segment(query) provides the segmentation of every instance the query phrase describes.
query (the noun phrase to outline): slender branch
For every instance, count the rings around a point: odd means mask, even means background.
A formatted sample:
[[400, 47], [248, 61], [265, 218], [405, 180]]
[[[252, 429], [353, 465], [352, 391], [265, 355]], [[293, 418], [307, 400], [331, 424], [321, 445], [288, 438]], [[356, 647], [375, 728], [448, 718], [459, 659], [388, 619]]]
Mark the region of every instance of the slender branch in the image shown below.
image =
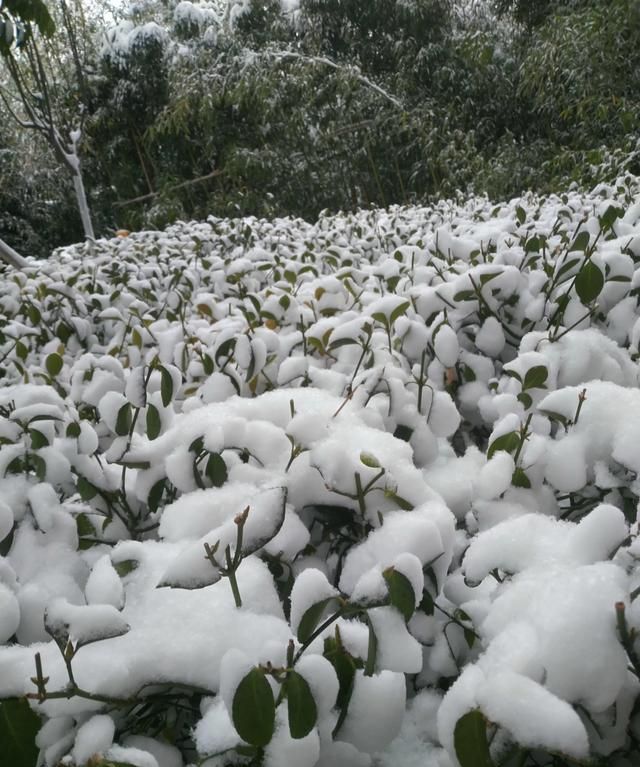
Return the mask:
[[354, 77], [360, 82], [370, 88], [400, 109], [404, 108], [400, 100], [360, 73], [355, 67], [349, 66], [341, 65], [326, 57], [320, 56], [312, 56], [298, 53], [291, 51], [267, 51], [259, 54], [261, 56], [266, 56], [280, 60], [299, 60], [307, 63], [311, 63], [329, 67], [335, 70], [345, 72]]
[[[211, 172], [202, 176], [195, 178], [167, 188], [166, 190], [171, 191], [187, 187], [205, 181], [223, 174], [225, 172], [221, 169], [216, 169]], [[160, 191], [154, 191], [140, 196], [123, 201], [114, 203], [115, 208], [123, 207], [150, 199], [159, 195], [163, 192]]]

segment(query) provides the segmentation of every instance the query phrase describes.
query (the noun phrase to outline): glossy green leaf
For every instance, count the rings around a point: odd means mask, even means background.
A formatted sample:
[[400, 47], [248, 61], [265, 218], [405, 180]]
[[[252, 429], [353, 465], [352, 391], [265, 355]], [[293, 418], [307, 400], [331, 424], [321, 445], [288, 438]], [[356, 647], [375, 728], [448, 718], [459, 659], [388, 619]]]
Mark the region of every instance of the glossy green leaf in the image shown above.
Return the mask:
[[514, 453], [520, 443], [520, 437], [518, 432], [513, 431], [498, 437], [490, 444], [487, 453], [487, 459], [491, 459], [496, 452], [502, 450], [510, 453]]
[[454, 732], [454, 744], [456, 755], [461, 767], [494, 767], [489, 748], [486, 729], [486, 721], [480, 710], [472, 710], [463, 716], [457, 721]]
[[147, 503], [151, 512], [154, 512], [158, 510], [165, 488], [165, 479], [163, 478], [154, 484], [149, 492]]
[[275, 701], [271, 687], [263, 672], [258, 668], [253, 668], [242, 680], [235, 692], [232, 705], [232, 718], [234, 726], [241, 738], [252, 746], [265, 747], [272, 738], [275, 726]]
[[531, 482], [529, 478], [525, 472], [521, 467], [517, 467], [513, 473], [512, 478], [512, 485], [516, 487], [531, 489]]
[[290, 671], [287, 675], [286, 686], [289, 726], [291, 737], [295, 739], [305, 738], [311, 731], [317, 722], [317, 707], [308, 683], [305, 678], [295, 671]]
[[51, 353], [46, 357], [45, 362], [45, 366], [47, 371], [52, 378], [56, 378], [61, 371], [63, 367], [64, 363], [63, 358], [59, 354], [55, 353]]
[[610, 204], [603, 215], [599, 217], [599, 221], [601, 228], [605, 231], [611, 229], [616, 220], [624, 215], [624, 211], [620, 208]]
[[518, 401], [524, 405], [525, 409], [529, 409], [533, 403], [533, 399], [528, 393], [524, 392], [520, 392], [517, 396]]
[[391, 567], [383, 571], [383, 576], [387, 584], [391, 606], [398, 608], [407, 623], [411, 619], [415, 609], [415, 593], [410, 581], [405, 575]]
[[363, 451], [360, 454], [360, 462], [366, 467], [375, 469], [379, 469], [381, 465], [376, 457], [369, 453]]
[[339, 603], [336, 597], [329, 597], [313, 604], [305, 611], [298, 625], [297, 636], [299, 642], [304, 643], [308, 640], [321, 622], [323, 618], [333, 611], [339, 610]]
[[173, 380], [169, 371], [164, 367], [160, 365], [161, 383], [161, 395], [163, 406], [166, 407], [170, 404], [173, 398], [174, 391]]
[[25, 698], [8, 698], [0, 702], [0, 764], [7, 767], [35, 767], [38, 759], [39, 750], [34, 741], [41, 724], [40, 719], [32, 709]]
[[88, 501], [95, 497], [98, 493], [98, 489], [84, 477], [80, 476], [77, 481], [76, 486], [79, 493], [83, 501]]
[[548, 376], [548, 369], [543, 365], [535, 366], [531, 368], [526, 372], [523, 383], [523, 389], [542, 388], [547, 388], [545, 386]]
[[585, 252], [589, 246], [590, 240], [590, 234], [585, 229], [577, 235], [572, 244], [571, 249], [573, 251], [578, 251]]
[[576, 291], [582, 303], [586, 305], [592, 302], [601, 292], [605, 282], [603, 274], [599, 267], [589, 260], [582, 268], [577, 276], [575, 284]]
[[119, 410], [116, 418], [115, 431], [118, 436], [124, 436], [128, 434], [132, 423], [132, 411], [130, 403], [125, 403]]
[[406, 301], [407, 302], [403, 302], [393, 309], [390, 315], [390, 325], [401, 316], [405, 314], [410, 306], [410, 302]]
[[225, 461], [219, 453], [211, 453], [206, 464], [205, 473], [212, 483], [214, 487], [220, 487], [227, 481], [228, 475], [227, 467]]
[[31, 445], [32, 449], [36, 450], [45, 447], [49, 446], [49, 441], [46, 435], [44, 435], [41, 431], [34, 429], [29, 429], [28, 431], [31, 441]]
[[160, 435], [162, 428], [162, 424], [159, 412], [156, 406], [150, 403], [147, 407], [146, 418], [146, 429], [147, 437], [151, 440], [155, 440]]

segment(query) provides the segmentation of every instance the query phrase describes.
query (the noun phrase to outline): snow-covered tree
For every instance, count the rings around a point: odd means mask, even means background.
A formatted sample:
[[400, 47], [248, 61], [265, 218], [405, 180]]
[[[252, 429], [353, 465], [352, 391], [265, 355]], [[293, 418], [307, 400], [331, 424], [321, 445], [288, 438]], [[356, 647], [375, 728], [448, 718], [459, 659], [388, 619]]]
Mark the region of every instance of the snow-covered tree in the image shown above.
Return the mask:
[[[82, 97], [87, 92], [85, 62], [81, 58], [81, 41], [78, 15], [73, 13], [67, 0], [61, 0], [59, 7], [61, 39], [54, 39], [56, 28], [53, 18], [41, 0], [34, 0], [24, 3], [14, 0], [1, 6], [4, 40], [0, 49], [9, 77], [10, 87], [3, 87], [0, 93], [4, 110], [20, 127], [35, 132], [45, 140], [62, 168], [69, 174], [73, 184], [77, 205], [85, 236], [93, 239], [94, 231], [80, 165], [79, 144], [82, 133]], [[69, 77], [74, 81], [75, 100], [70, 109], [62, 98], [68, 98], [71, 90], [65, 81], [63, 89], [59, 79]]]

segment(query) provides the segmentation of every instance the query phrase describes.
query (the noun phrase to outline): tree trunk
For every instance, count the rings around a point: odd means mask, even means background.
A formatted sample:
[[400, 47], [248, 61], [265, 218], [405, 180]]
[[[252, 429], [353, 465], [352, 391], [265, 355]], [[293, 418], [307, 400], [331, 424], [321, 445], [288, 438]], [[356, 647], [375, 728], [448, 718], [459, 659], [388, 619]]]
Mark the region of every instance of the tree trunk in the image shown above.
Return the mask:
[[93, 227], [85, 191], [81, 172], [79, 166], [76, 172], [73, 173], [73, 180], [77, 203], [82, 223], [85, 238], [95, 239]]
[[1, 239], [0, 240], [0, 260], [4, 261], [9, 264], [17, 268], [23, 268], [28, 265], [26, 260]]

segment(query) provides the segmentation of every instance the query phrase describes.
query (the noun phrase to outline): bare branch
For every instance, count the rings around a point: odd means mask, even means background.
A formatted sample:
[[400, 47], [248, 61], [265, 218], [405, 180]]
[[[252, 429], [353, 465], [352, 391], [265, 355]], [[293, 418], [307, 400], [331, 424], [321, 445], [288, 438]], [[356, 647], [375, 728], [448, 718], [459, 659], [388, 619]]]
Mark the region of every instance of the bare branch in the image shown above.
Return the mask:
[[[177, 185], [166, 188], [168, 191], [172, 191], [194, 185], [221, 175], [225, 172], [221, 169], [216, 169], [211, 172], [202, 176], [177, 184]], [[136, 203], [151, 199], [163, 193], [159, 191], [155, 191], [150, 193], [123, 201], [114, 203], [114, 207], [124, 207]]]

